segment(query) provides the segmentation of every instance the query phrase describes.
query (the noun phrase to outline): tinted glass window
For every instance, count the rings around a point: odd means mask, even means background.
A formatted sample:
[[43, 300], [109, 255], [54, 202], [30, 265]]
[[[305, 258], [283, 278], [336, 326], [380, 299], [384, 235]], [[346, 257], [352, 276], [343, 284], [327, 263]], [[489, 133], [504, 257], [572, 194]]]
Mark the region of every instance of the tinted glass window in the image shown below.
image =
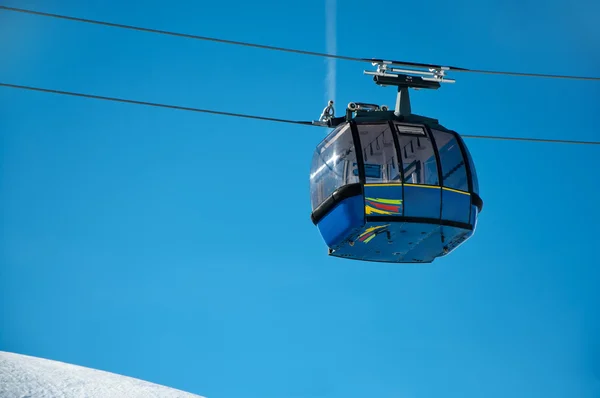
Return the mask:
[[468, 181], [466, 171], [465, 159], [463, 157], [461, 149], [454, 135], [450, 133], [441, 131], [432, 130], [438, 148], [442, 169], [442, 186], [464, 191], [468, 191]]
[[396, 133], [398, 136], [404, 173], [404, 182], [408, 183], [430, 185], [439, 185], [437, 166], [432, 144], [429, 138], [424, 135], [424, 130], [422, 126], [397, 124], [396, 127]]
[[359, 182], [358, 171], [356, 164], [356, 158], [351, 131], [349, 125], [345, 124], [336, 129], [325, 138], [317, 147], [313, 155], [310, 177], [311, 205], [313, 210], [326, 199], [338, 188], [347, 184]]
[[392, 133], [389, 124], [357, 125], [358, 129], [365, 168], [366, 183], [382, 183], [394, 181], [400, 182], [400, 171]]
[[462, 143], [464, 148], [467, 155], [467, 159], [469, 163], [470, 168], [472, 177], [473, 192], [477, 194], [479, 194], [479, 189], [477, 173], [475, 167], [472, 157], [469, 150], [467, 146], [465, 145], [464, 140], [461, 140]]

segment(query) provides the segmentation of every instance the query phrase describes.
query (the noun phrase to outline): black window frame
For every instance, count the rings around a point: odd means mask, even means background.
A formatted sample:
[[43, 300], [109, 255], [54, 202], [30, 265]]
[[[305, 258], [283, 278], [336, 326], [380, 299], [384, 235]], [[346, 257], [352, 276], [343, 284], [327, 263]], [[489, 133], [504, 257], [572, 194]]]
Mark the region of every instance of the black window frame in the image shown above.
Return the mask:
[[[336, 204], [349, 197], [364, 194], [364, 187], [367, 183], [365, 177], [363, 150], [357, 125], [375, 125], [388, 123], [392, 133], [401, 179], [402, 193], [404, 198], [405, 177], [403, 164], [405, 159], [400, 146], [399, 136], [426, 137], [431, 141], [436, 162], [438, 185], [426, 184], [440, 188], [440, 221], [442, 216], [443, 196], [443, 188], [456, 189], [444, 186], [441, 160], [436, 140], [432, 130], [438, 130], [452, 135], [458, 143], [465, 166], [467, 178], [468, 192], [471, 198], [471, 204], [476, 206], [480, 213], [483, 207], [483, 202], [478, 193], [473, 192], [473, 176], [471, 168], [471, 162], [463, 139], [456, 131], [447, 129], [440, 125], [431, 126], [427, 123], [405, 122], [396, 120], [378, 121], [367, 121], [358, 123], [353, 119], [348, 122], [356, 155], [356, 160], [358, 171], [358, 182], [344, 185], [338, 188], [318, 205], [314, 209], [311, 215], [312, 222], [316, 225]], [[399, 133], [396, 125], [417, 126], [423, 128], [424, 134]], [[387, 183], [368, 183], [374, 185]]]

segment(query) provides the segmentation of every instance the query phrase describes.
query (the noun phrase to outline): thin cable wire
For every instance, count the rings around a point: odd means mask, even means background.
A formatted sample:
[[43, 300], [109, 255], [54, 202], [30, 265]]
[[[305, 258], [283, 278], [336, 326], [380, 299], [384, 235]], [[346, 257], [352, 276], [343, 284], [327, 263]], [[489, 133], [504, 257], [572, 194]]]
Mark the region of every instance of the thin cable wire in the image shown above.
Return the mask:
[[[36, 87], [6, 83], [0, 82], [0, 87], [4, 87], [70, 96], [116, 102], [171, 109], [193, 112], [214, 114], [219, 115], [226, 116], [261, 120], [291, 124], [315, 126], [322, 127], [307, 121], [300, 121], [262, 116], [228, 112], [175, 105], [143, 101], [81, 93]], [[520, 141], [556, 143], [578, 144], [587, 145], [600, 145], [600, 141], [585, 141], [565, 140], [526, 138], [522, 138], [495, 136], [467, 135], [461, 135], [462, 137], [467, 138], [497, 140]]]
[[577, 76], [571, 75], [558, 75], [546, 74], [523, 72], [497, 71], [488, 70], [470, 69], [456, 69], [453, 71], [460, 72], [464, 72], [480, 74], [500, 75], [522, 77], [530, 77], [547, 78], [558, 79], [579, 80], [596, 81], [600, 81], [600, 77]]
[[266, 121], [287, 123], [290, 124], [313, 125], [311, 122], [296, 121], [292, 120], [252, 115], [227, 112], [190, 107], [143, 101], [133, 100], [121, 98], [103, 96], [65, 91], [59, 90], [12, 84], [0, 82], [0, 86], [19, 89], [42, 92], [63, 95], [81, 97], [100, 100], [149, 106], [153, 107], [166, 108], [192, 112], [205, 113], [242, 118], [257, 119]]
[[[345, 60], [364, 63], [366, 62], [371, 63], [378, 59], [370, 58], [364, 58], [332, 54], [274, 46], [202, 36], [154, 29], [135, 26], [69, 16], [14, 7], [4, 6], [0, 6], [0, 10], [4, 10], [73, 21], [144, 32], [185, 38], [190, 39], [208, 41], [234, 45], [258, 48], [269, 50]], [[567, 75], [561, 75], [521, 72], [497, 71], [479, 69], [472, 69], [456, 67], [450, 67], [451, 70], [458, 72], [529, 77], [600, 81], [600, 77], [591, 77]], [[444, 65], [431, 64], [402, 61], [391, 61], [397, 65], [401, 65], [417, 67], [443, 67]]]
[[0, 5], [0, 9], [10, 11], [18, 12], [35, 15], [54, 18], [99, 25], [144, 32], [165, 35], [197, 40], [209, 41], [228, 44], [265, 49], [270, 50], [322, 57], [326, 57], [358, 62], [366, 62], [363, 58], [345, 56], [287, 48], [237, 41], [204, 36], [167, 31], [109, 22], [87, 19], [37, 11], [5, 6]]
[[466, 135], [461, 134], [461, 137], [465, 138], [478, 139], [492, 139], [497, 140], [520, 141], [532, 142], [555, 143], [576, 144], [593, 145], [600, 145], [600, 141], [583, 141], [571, 140], [549, 139], [523, 138], [515, 137], [488, 136], [474, 135]]

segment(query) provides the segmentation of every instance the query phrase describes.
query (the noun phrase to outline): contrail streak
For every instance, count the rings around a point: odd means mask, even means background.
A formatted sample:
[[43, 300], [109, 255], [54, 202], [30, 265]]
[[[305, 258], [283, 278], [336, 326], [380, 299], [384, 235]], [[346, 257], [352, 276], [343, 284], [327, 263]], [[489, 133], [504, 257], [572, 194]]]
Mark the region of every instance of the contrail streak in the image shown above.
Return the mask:
[[[326, 24], [326, 43], [327, 53], [332, 54], [337, 54], [336, 33], [336, 0], [326, 0], [326, 16], [325, 20]], [[326, 101], [330, 100], [334, 100], [334, 108], [337, 104], [335, 103], [336, 89], [336, 58], [329, 58], [325, 61], [327, 62], [326, 89]]]

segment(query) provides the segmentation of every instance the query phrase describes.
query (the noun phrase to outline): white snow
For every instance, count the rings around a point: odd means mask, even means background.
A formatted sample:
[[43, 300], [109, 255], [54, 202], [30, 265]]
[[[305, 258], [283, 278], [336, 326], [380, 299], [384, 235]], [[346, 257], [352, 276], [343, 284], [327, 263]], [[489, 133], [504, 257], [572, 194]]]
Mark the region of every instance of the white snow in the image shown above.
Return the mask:
[[0, 351], [0, 397], [5, 398], [130, 398], [205, 398], [200, 396], [160, 385], [133, 378], [112, 373], [56, 361], [13, 353]]

